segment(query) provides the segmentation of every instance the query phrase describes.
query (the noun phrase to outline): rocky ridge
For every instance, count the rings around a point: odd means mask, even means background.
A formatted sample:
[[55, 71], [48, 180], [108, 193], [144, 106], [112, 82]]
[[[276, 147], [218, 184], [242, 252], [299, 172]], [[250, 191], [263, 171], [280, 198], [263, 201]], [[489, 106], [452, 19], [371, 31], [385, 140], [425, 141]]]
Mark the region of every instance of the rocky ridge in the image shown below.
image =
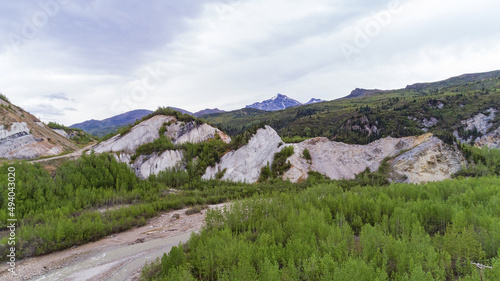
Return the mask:
[[[246, 145], [235, 151], [227, 153], [215, 167], [209, 167], [202, 178], [207, 179], [214, 178], [218, 172], [224, 172], [222, 179], [236, 181], [253, 183], [258, 180], [261, 168], [272, 162], [274, 153], [278, 152], [286, 146], [290, 145], [294, 147], [294, 154], [287, 159], [291, 164], [291, 168], [283, 174], [283, 179], [295, 182], [300, 182], [307, 179], [309, 171], [315, 171], [327, 176], [332, 179], [352, 179], [367, 168], [371, 171], [376, 171], [385, 158], [394, 158], [391, 162], [392, 175], [394, 180], [408, 182], [422, 182], [442, 180], [448, 178], [465, 164], [463, 156], [456, 149], [445, 144], [431, 134], [427, 134], [416, 137], [394, 138], [389, 137], [375, 141], [367, 145], [353, 145], [332, 141], [322, 137], [318, 137], [294, 144], [283, 144], [275, 131], [267, 125], [265, 129], [259, 129]], [[311, 160], [306, 159], [303, 155], [305, 148], [310, 152]]]
[[186, 123], [178, 121], [175, 117], [162, 115], [157, 115], [134, 126], [126, 135], [117, 135], [97, 145], [94, 149], [94, 153], [113, 152], [117, 161], [129, 164], [136, 174], [142, 178], [147, 178], [152, 174], [156, 174], [160, 171], [177, 167], [181, 168], [183, 158], [183, 154], [181, 150], [169, 150], [159, 153], [155, 153], [148, 155], [141, 155], [131, 163], [131, 157], [139, 146], [151, 142], [160, 137], [160, 127], [165, 126], [165, 136], [171, 139], [174, 144], [193, 143], [200, 143], [218, 137], [224, 142], [229, 143], [231, 138], [218, 129], [206, 124], [197, 125], [194, 121]]
[[[366, 145], [352, 145], [334, 141], [321, 137], [314, 138], [293, 144], [284, 144], [274, 129], [268, 126], [258, 130], [248, 143], [236, 150], [227, 152], [214, 167], [208, 167], [202, 179], [216, 178], [219, 173], [223, 173], [222, 180], [252, 183], [258, 181], [262, 167], [273, 163], [274, 155], [286, 146], [294, 146], [294, 154], [287, 159], [291, 164], [291, 168], [283, 174], [283, 179], [298, 182], [306, 180], [310, 171], [318, 172], [332, 179], [351, 179], [368, 168], [372, 172], [376, 171], [384, 160], [388, 161], [390, 168], [389, 176], [393, 181], [415, 183], [448, 179], [466, 164], [465, 159], [456, 147], [445, 144], [430, 133], [419, 136], [396, 138], [389, 137], [378, 140]], [[119, 161], [128, 163], [142, 179], [166, 169], [178, 168], [182, 169], [183, 153], [179, 150], [170, 150], [160, 153], [139, 156], [133, 163], [129, 164], [131, 155], [140, 144], [150, 142], [159, 137], [159, 129], [165, 124], [165, 136], [171, 138], [173, 143], [178, 144], [189, 142], [199, 143], [218, 136], [228, 143], [230, 139], [217, 129], [205, 124], [198, 125], [193, 122], [185, 123], [176, 121], [174, 117], [158, 115], [133, 127], [129, 133], [123, 136], [118, 136], [102, 143], [96, 148], [96, 152], [113, 151]], [[306, 148], [311, 157], [308, 161], [303, 155]]]
[[[297, 144], [293, 144], [295, 153], [288, 159], [293, 166], [284, 175], [284, 179], [288, 179], [295, 183], [307, 179], [309, 171], [315, 171], [325, 175], [332, 179], [352, 179], [367, 168], [372, 172], [377, 170], [386, 157], [392, 158], [396, 157], [392, 162], [391, 167], [398, 179], [407, 176], [403, 181], [414, 182], [424, 182], [450, 178], [452, 174], [460, 170], [463, 159], [460, 153], [448, 147], [432, 134], [427, 134], [417, 137], [393, 138], [389, 137], [381, 139], [366, 145], [353, 145], [332, 141], [325, 138], [313, 138]], [[421, 162], [428, 158], [430, 163], [435, 163], [439, 157], [439, 164], [448, 161], [449, 165], [443, 165], [441, 175], [433, 177], [417, 169], [412, 168], [403, 164], [409, 162], [418, 167], [424, 166]], [[311, 161], [302, 157], [304, 149], [308, 150], [311, 156]], [[448, 152], [438, 157], [435, 152], [443, 152]], [[428, 153], [437, 157], [432, 158]], [[419, 157], [411, 157], [416, 155]]]
[[35, 117], [22, 109], [4, 100], [0, 100], [0, 115], [2, 119], [0, 122], [0, 158], [11, 159], [33, 159], [37, 158], [57, 155], [67, 151], [72, 151], [76, 149], [76, 145], [64, 137], [55, 132]]

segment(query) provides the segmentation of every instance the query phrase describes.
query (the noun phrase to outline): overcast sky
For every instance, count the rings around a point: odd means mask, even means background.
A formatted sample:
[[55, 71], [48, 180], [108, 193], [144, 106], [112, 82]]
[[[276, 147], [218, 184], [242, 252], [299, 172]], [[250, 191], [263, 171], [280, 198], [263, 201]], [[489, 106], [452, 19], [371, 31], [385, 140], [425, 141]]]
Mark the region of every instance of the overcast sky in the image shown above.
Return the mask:
[[159, 0], [155, 1], [111, 0], [92, 1], [82, 0], [48, 0], [22, 1], [2, 1], [0, 12], [0, 91], [12, 101], [46, 122], [53, 121], [68, 125], [90, 119], [103, 119], [134, 109], [155, 109], [159, 106], [179, 107], [193, 112], [207, 108], [234, 110], [281, 93], [305, 103], [312, 97], [331, 100], [346, 96], [355, 88], [395, 89], [418, 82], [431, 82], [466, 73], [500, 70], [500, 0], [402, 0], [398, 1], [350, 0], [228, 0], [222, 1], [200, 0]]

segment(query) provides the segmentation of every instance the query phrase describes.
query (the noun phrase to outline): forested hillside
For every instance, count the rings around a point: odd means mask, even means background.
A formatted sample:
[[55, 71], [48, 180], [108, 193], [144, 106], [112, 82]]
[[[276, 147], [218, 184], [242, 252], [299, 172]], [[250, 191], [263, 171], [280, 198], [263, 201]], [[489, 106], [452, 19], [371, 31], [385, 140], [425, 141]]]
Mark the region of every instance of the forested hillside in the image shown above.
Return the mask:
[[[465, 75], [434, 83], [421, 83], [408, 86], [404, 89], [385, 91], [371, 91], [365, 96], [342, 99], [290, 108], [280, 111], [268, 112], [251, 109], [243, 109], [229, 112], [202, 116], [210, 123], [216, 125], [224, 131], [231, 135], [239, 134], [254, 124], [263, 123], [275, 128], [281, 137], [308, 137], [323, 136], [340, 142], [364, 144], [386, 136], [401, 137], [421, 134], [426, 130], [442, 136], [449, 136], [452, 131], [460, 128], [460, 122], [486, 110], [490, 108], [500, 108], [500, 71], [493, 72]], [[496, 126], [500, 125], [500, 117], [496, 116], [493, 121]], [[427, 121], [436, 119], [437, 123], [430, 125]]]
[[144, 268], [143, 280], [372, 280], [479, 280], [479, 270], [470, 262], [477, 262], [493, 265], [493, 270], [485, 270], [485, 280], [500, 280], [500, 220], [499, 215], [500, 181], [498, 177], [486, 177], [477, 179], [461, 179], [423, 185], [394, 184], [387, 187], [373, 186], [357, 186], [347, 190], [336, 184], [321, 184], [304, 191], [295, 191], [258, 196], [232, 204], [228, 209], [211, 211], [207, 217], [207, 227], [198, 235], [193, 235], [188, 243], [174, 248], [160, 260]]

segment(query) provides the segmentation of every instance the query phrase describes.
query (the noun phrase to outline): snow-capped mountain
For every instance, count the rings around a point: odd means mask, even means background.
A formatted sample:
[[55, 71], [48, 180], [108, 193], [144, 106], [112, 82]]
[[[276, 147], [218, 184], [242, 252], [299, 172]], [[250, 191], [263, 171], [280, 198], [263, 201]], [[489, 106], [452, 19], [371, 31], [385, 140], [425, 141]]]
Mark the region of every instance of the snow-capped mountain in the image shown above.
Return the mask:
[[310, 104], [322, 102], [325, 102], [325, 100], [313, 98], [310, 99], [312, 100], [310, 100], [306, 103], [304, 104]]
[[267, 111], [274, 111], [281, 110], [286, 108], [301, 105], [303, 104], [301, 103], [284, 95], [280, 94], [278, 94], [271, 99], [265, 100], [262, 102], [257, 102], [250, 105], [247, 105], [246, 108], [253, 108], [262, 110]]

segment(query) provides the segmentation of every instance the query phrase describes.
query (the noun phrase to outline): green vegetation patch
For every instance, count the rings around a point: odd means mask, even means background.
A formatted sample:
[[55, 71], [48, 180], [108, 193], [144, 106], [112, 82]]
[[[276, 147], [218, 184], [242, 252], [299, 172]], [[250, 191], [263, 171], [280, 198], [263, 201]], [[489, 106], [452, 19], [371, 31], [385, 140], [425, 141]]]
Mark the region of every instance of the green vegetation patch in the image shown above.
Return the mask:
[[4, 94], [0, 93], [0, 99], [10, 104], [10, 101]]
[[76, 142], [77, 144], [84, 145], [92, 142], [95, 141], [94, 137], [90, 134], [85, 132], [81, 129], [75, 128], [70, 128], [55, 122], [48, 122], [47, 126], [52, 129], [58, 129], [63, 130], [68, 134], [70, 135], [70, 139]]
[[206, 219], [207, 225], [198, 235], [193, 235], [187, 244], [175, 247], [161, 259], [147, 266], [143, 271], [144, 280], [365, 280], [479, 280], [479, 270], [470, 262], [479, 262], [494, 267], [484, 271], [484, 280], [500, 280], [500, 216], [498, 212], [498, 199], [500, 195], [500, 179], [496, 177], [486, 177], [446, 181], [421, 185], [403, 184], [394, 184], [384, 188], [368, 186], [345, 190], [336, 184], [321, 184], [304, 191], [291, 191], [257, 196], [251, 199], [236, 202], [226, 209], [209, 211]]

